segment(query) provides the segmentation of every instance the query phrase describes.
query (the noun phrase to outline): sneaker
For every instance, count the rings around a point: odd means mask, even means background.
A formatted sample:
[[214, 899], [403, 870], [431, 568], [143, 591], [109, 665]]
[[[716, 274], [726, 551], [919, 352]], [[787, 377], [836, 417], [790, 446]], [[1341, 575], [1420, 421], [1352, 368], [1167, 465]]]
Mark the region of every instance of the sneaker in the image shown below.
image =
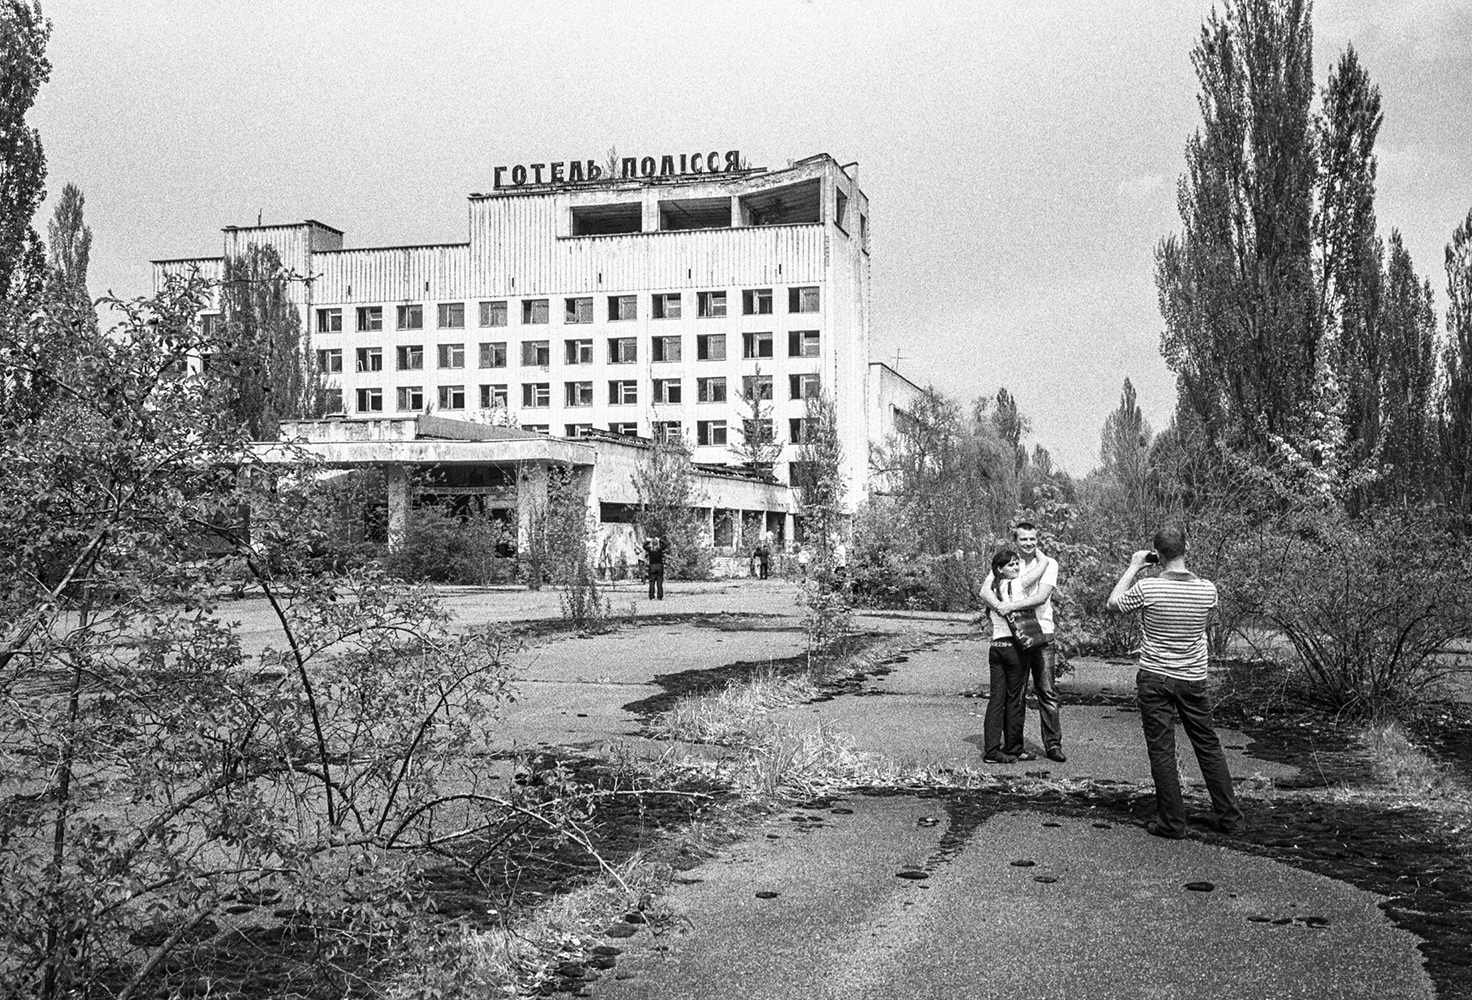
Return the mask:
[[1145, 828], [1146, 832], [1154, 836], [1161, 837], [1167, 839], [1185, 839], [1186, 832], [1176, 833], [1166, 832], [1157, 821], [1152, 820], [1145, 823]]
[[1022, 761], [1031, 761], [1036, 759], [1035, 755], [1025, 750], [1021, 750], [1014, 754], [1017, 760]]
[[1067, 761], [1067, 756], [1062, 750], [1060, 746], [1053, 746], [1046, 749], [1046, 757], [1050, 760], [1055, 762], [1062, 763]]
[[983, 761], [990, 763], [994, 763], [1009, 764], [1014, 762], [1018, 759], [1010, 754], [995, 750], [985, 754]]

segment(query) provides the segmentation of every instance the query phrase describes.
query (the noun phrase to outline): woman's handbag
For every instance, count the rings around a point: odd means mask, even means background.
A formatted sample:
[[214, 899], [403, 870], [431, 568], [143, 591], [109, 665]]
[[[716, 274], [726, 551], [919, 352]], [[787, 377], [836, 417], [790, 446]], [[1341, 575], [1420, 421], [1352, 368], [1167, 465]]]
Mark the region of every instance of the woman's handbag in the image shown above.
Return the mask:
[[1030, 608], [1011, 612], [1004, 616], [1010, 628], [1015, 645], [1021, 650], [1039, 649], [1047, 645], [1049, 638], [1043, 631], [1034, 611]]

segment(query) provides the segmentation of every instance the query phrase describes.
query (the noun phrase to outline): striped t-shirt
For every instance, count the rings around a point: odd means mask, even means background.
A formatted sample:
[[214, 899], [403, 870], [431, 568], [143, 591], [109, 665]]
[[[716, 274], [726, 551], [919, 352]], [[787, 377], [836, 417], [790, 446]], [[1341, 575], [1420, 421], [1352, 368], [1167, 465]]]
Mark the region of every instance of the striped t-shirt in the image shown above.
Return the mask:
[[1165, 572], [1158, 576], [1137, 581], [1120, 600], [1119, 609], [1126, 612], [1142, 609], [1142, 643], [1139, 658], [1139, 668], [1182, 680], [1204, 680], [1207, 675], [1208, 651], [1206, 627], [1218, 600], [1216, 584], [1191, 572]]

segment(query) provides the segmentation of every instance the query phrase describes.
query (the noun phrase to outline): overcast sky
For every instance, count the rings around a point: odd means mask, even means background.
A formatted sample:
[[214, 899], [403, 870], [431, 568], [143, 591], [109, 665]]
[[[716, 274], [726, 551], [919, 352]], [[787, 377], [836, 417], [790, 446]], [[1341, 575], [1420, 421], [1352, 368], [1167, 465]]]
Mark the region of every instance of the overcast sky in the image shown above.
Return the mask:
[[[219, 255], [222, 226], [316, 219], [345, 231], [348, 247], [466, 240], [467, 193], [489, 189], [494, 165], [604, 157], [609, 146], [640, 157], [690, 149], [740, 149], [753, 165], [775, 167], [821, 151], [854, 162], [872, 206], [873, 356], [965, 400], [1008, 386], [1032, 421], [1032, 438], [1075, 475], [1097, 462], [1098, 430], [1129, 376], [1153, 425], [1164, 427], [1174, 406], [1174, 380], [1161, 362], [1152, 251], [1162, 236], [1180, 229], [1174, 196], [1186, 139], [1199, 123], [1189, 51], [1212, 4], [1206, 0], [1019, 0], [732, 3], [251, 2], [46, 0], [54, 72], [31, 116], [46, 146], [51, 197], [37, 220], [41, 229], [64, 182], [81, 186], [94, 239], [90, 289], [130, 298], [150, 292], [149, 258]], [[1465, 0], [1320, 0], [1315, 15], [1315, 69], [1319, 83], [1351, 40], [1384, 98], [1377, 211], [1383, 234], [1399, 227], [1416, 264], [1445, 304], [1444, 244], [1472, 206], [1472, 27]]]

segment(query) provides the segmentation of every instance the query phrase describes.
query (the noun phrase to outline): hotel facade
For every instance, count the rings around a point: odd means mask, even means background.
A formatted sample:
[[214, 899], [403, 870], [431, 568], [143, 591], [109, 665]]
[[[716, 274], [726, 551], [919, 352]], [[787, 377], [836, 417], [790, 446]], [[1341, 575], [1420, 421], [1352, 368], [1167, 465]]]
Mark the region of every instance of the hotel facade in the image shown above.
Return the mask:
[[[736, 152], [623, 159], [607, 166], [588, 161], [496, 167], [494, 190], [469, 196], [466, 242], [407, 247], [345, 248], [343, 232], [320, 222], [225, 228], [221, 257], [154, 260], [155, 284], [189, 271], [218, 281], [226, 258], [245, 253], [252, 244], [274, 246], [287, 270], [309, 279], [292, 285], [317, 360], [329, 383], [332, 408], [350, 421], [403, 420], [421, 415], [507, 425], [555, 438], [579, 439], [599, 431], [648, 439], [684, 439], [698, 466], [738, 466], [744, 433], [769, 441], [778, 481], [791, 484], [807, 429], [807, 399], [825, 391], [836, 407], [850, 507], [866, 494], [869, 441], [882, 439], [884, 416], [871, 404], [881, 388], [870, 380], [898, 378], [888, 367], [869, 363], [870, 297], [869, 202], [857, 183], [857, 169], [822, 153], [773, 170], [746, 168]], [[762, 425], [744, 396], [759, 396]]]

